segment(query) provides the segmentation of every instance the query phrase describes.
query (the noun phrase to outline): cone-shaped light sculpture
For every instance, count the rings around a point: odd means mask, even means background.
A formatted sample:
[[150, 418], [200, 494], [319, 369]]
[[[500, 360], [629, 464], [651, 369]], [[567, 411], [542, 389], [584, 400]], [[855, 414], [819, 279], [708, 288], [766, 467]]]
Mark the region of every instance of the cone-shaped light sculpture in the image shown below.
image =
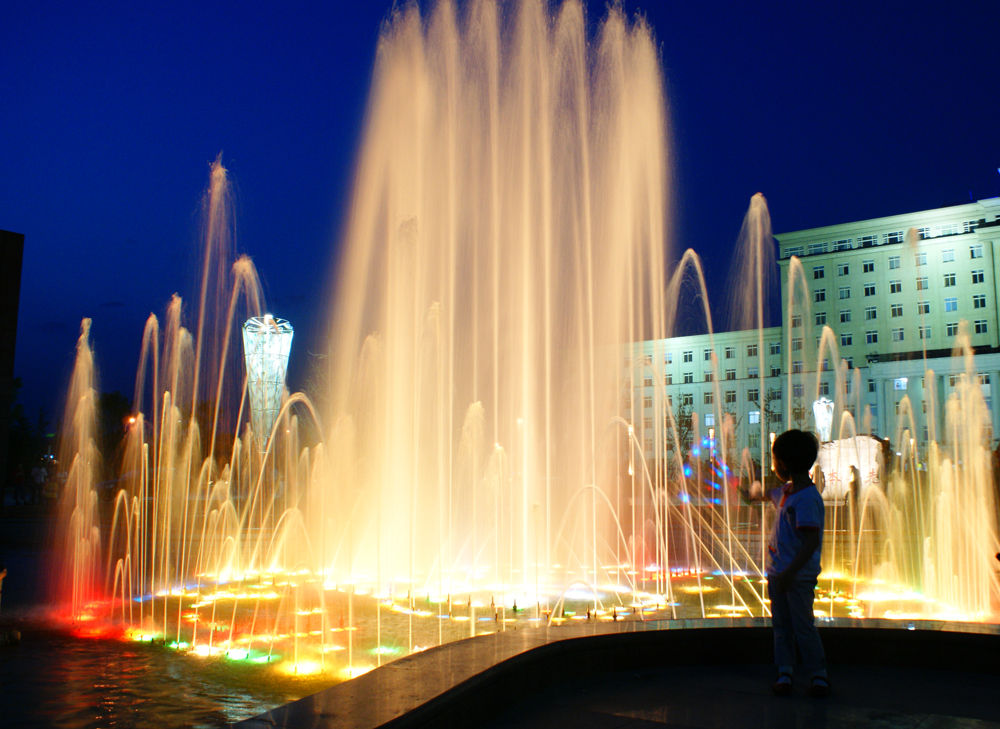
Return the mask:
[[287, 365], [294, 330], [287, 320], [275, 318], [268, 313], [262, 317], [252, 317], [243, 324], [243, 342], [248, 381], [248, 391], [251, 409], [252, 426], [262, 451], [265, 446], [282, 403]]

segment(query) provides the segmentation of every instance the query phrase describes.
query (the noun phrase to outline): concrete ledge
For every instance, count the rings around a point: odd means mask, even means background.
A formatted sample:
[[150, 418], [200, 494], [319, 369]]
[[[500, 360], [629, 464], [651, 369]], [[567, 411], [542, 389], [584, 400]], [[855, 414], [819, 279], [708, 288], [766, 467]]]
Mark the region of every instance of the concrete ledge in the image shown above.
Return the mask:
[[[555, 628], [523, 629], [460, 641], [400, 659], [370, 673], [238, 724], [242, 729], [347, 727], [355, 729], [465, 726], [476, 725], [506, 706], [514, 696], [522, 699], [557, 684], [603, 673], [668, 666], [770, 663], [772, 655], [769, 619], [730, 619], [607, 623]], [[1000, 673], [1000, 626], [918, 621], [914, 622], [834, 620], [819, 623], [830, 664], [904, 666]]]

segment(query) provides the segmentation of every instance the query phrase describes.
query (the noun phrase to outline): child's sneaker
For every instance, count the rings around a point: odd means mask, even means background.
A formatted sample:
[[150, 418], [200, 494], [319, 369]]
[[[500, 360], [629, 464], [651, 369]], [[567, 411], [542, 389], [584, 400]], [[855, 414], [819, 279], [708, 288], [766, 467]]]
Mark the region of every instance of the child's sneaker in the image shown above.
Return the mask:
[[791, 694], [793, 688], [791, 675], [783, 672], [772, 685], [772, 691], [777, 696], [787, 696]]
[[822, 698], [829, 696], [830, 692], [830, 684], [828, 678], [824, 676], [816, 676], [812, 678], [810, 687], [808, 692], [811, 697]]

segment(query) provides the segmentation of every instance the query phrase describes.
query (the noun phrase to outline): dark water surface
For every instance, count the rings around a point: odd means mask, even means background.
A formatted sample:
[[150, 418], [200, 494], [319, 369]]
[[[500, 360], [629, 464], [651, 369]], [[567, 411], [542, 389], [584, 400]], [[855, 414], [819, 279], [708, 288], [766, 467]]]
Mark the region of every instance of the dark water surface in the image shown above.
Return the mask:
[[22, 626], [22, 642], [0, 647], [0, 727], [63, 727], [67, 729], [126, 727], [221, 727], [325, 688], [331, 681], [284, 678], [263, 667], [237, 664], [217, 658], [206, 659], [179, 654], [162, 646], [109, 640], [83, 639], [46, 629]]

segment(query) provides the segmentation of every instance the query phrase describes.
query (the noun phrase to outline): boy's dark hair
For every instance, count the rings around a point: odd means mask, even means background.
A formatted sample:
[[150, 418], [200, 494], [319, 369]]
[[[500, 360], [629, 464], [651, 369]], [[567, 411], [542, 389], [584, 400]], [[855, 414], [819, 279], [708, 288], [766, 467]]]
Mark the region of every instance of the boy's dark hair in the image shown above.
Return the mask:
[[802, 473], [808, 471], [816, 460], [819, 448], [819, 442], [814, 433], [793, 429], [782, 433], [773, 441], [772, 452], [775, 458], [780, 459], [791, 473]]

